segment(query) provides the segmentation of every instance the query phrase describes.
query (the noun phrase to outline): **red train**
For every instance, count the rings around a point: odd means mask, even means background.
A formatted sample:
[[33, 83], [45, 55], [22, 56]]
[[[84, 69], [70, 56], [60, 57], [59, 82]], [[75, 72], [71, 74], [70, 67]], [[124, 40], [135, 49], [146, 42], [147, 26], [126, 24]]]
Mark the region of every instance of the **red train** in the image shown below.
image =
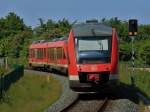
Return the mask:
[[53, 68], [65, 71], [69, 72], [68, 73], [69, 80], [70, 84], [70, 88], [78, 92], [95, 92], [101, 90], [101, 87], [106, 88], [110, 85], [115, 85], [118, 81], [118, 36], [116, 31], [115, 28], [110, 27], [96, 22], [86, 22], [88, 23], [83, 23], [74, 25], [71, 30], [68, 38], [52, 41], [54, 42], [47, 42], [43, 41], [35, 42], [30, 46], [29, 51], [29, 62], [30, 66], [40, 66], [48, 68]]

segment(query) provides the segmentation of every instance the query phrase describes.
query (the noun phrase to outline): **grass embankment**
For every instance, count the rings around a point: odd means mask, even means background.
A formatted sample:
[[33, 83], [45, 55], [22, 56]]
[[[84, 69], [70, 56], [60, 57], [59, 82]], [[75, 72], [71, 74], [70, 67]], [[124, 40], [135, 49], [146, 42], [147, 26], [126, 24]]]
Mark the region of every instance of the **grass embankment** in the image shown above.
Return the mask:
[[24, 76], [18, 81], [12, 85], [6, 93], [6, 98], [5, 98], [7, 102], [4, 102], [0, 104], [0, 112], [42, 112], [46, 109], [53, 103], [58, 99], [61, 93], [61, 87], [58, 81], [57, 81], [50, 76], [48, 78], [48, 75], [43, 75], [27, 72], [25, 72]]
[[[150, 98], [150, 72], [146, 71], [138, 70], [140, 69], [135, 69], [135, 73], [134, 74], [135, 78], [135, 82], [136, 86], [139, 90], [145, 94]], [[129, 66], [122, 64], [120, 66], [120, 81], [126, 84], [131, 85], [131, 77], [132, 69], [130, 68], [127, 67]]]

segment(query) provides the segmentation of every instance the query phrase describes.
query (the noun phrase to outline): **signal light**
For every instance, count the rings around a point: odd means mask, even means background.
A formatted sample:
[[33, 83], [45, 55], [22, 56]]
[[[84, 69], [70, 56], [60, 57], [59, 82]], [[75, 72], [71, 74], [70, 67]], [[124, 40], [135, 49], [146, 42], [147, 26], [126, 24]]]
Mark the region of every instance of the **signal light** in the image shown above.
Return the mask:
[[134, 35], [137, 35], [137, 32], [134, 32]]
[[132, 35], [132, 32], [127, 33], [130, 35]]
[[129, 22], [129, 30], [128, 35], [131, 36], [135, 36], [139, 33], [137, 31], [138, 29], [138, 24], [136, 19], [130, 19]]

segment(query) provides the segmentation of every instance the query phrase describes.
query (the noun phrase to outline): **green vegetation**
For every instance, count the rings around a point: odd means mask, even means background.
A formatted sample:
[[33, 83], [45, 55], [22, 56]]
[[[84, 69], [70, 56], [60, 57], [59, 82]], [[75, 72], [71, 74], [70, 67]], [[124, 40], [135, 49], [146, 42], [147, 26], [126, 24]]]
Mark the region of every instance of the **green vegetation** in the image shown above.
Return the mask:
[[30, 44], [35, 40], [43, 39], [48, 40], [55, 38], [53, 37], [58, 38], [62, 36], [67, 35], [70, 29], [71, 25], [66, 19], [60, 20], [57, 22], [54, 21], [50, 19], [46, 22], [45, 23], [43, 19], [39, 18], [40, 25], [36, 27], [33, 29], [29, 26], [25, 25], [23, 19], [18, 16], [13, 12], [11, 12], [5, 17], [0, 18], [0, 57], [5, 57], [5, 56], [9, 57], [8, 61], [12, 64], [11, 62], [13, 62], [21, 64], [27, 65], [28, 60], [28, 49]]
[[[54, 21], [51, 19], [47, 19], [49, 20], [45, 21], [41, 18], [37, 19], [39, 20], [39, 25], [38, 25], [34, 28], [32, 28], [24, 23], [23, 19], [18, 16], [13, 12], [11, 12], [5, 17], [1, 17], [0, 20], [0, 57], [4, 57], [7, 56], [11, 64], [16, 62], [20, 64], [28, 65], [28, 48], [32, 41], [41, 39], [50, 40], [54, 38], [57, 38], [68, 35], [71, 27], [77, 21], [75, 21], [71, 23], [66, 19], [58, 20], [59, 21]], [[100, 20], [101, 23], [106, 24], [112, 26], [116, 28], [118, 32], [120, 43], [120, 60], [123, 61], [127, 61], [131, 60], [131, 47], [130, 49], [131, 44], [131, 40], [128, 36], [128, 21], [124, 21], [119, 19], [117, 17], [109, 19], [104, 18]], [[135, 46], [136, 64], [140, 65], [145, 64], [150, 65], [150, 37], [149, 39], [150, 31], [150, 25], [144, 25], [140, 24], [138, 30], [139, 28], [139, 34], [137, 38], [136, 36], [135, 42]]]
[[[135, 79], [136, 87], [142, 92], [149, 97], [150, 97], [150, 72], [146, 71], [142, 71], [138, 69], [136, 69], [135, 72]], [[120, 67], [120, 75], [121, 73], [120, 77], [120, 81], [128, 85], [131, 85], [131, 78], [130, 80], [131, 76], [132, 70], [130, 67], [129, 69], [127, 64], [125, 65], [122, 64]]]
[[34, 73], [29, 72], [25, 72], [24, 77], [21, 78], [18, 82], [14, 83], [6, 93], [4, 103], [3, 101], [0, 105], [0, 111], [3, 112], [41, 112], [48, 108], [48, 107], [58, 99], [61, 93], [61, 87], [58, 81], [54, 80], [51, 76], [47, 75], [42, 75]]

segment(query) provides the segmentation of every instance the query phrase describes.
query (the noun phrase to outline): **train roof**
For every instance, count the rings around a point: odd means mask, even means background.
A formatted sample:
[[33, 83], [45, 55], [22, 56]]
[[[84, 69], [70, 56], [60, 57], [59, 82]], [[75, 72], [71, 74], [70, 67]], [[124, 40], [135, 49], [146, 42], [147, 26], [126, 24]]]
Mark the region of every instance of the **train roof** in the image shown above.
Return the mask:
[[55, 42], [48, 42], [47, 46], [48, 44], [48, 47], [61, 47], [65, 45], [66, 45], [66, 41], [59, 41]]
[[90, 23], [86, 23], [76, 24], [72, 27], [73, 33], [75, 37], [80, 37], [83, 36], [81, 37], [88, 36], [111, 36], [112, 34], [112, 27], [99, 23], [96, 22], [92, 23], [88, 22]]
[[[50, 41], [42, 40], [33, 41], [29, 48], [46, 48], [47, 46], [52, 47], [59, 46], [57, 47], [64, 45], [67, 41], [68, 37], [63, 37], [59, 38], [56, 38]], [[57, 43], [56, 44], [56, 42], [57, 42]]]
[[40, 44], [38, 43], [43, 44], [49, 42], [64, 41], [68, 40], [68, 36], [63, 36], [65, 37], [55, 38], [51, 40], [41, 40], [33, 41], [32, 44]]
[[43, 43], [35, 43], [35, 42], [31, 44], [29, 48], [42, 48], [40, 47], [45, 48], [47, 47], [47, 42]]

